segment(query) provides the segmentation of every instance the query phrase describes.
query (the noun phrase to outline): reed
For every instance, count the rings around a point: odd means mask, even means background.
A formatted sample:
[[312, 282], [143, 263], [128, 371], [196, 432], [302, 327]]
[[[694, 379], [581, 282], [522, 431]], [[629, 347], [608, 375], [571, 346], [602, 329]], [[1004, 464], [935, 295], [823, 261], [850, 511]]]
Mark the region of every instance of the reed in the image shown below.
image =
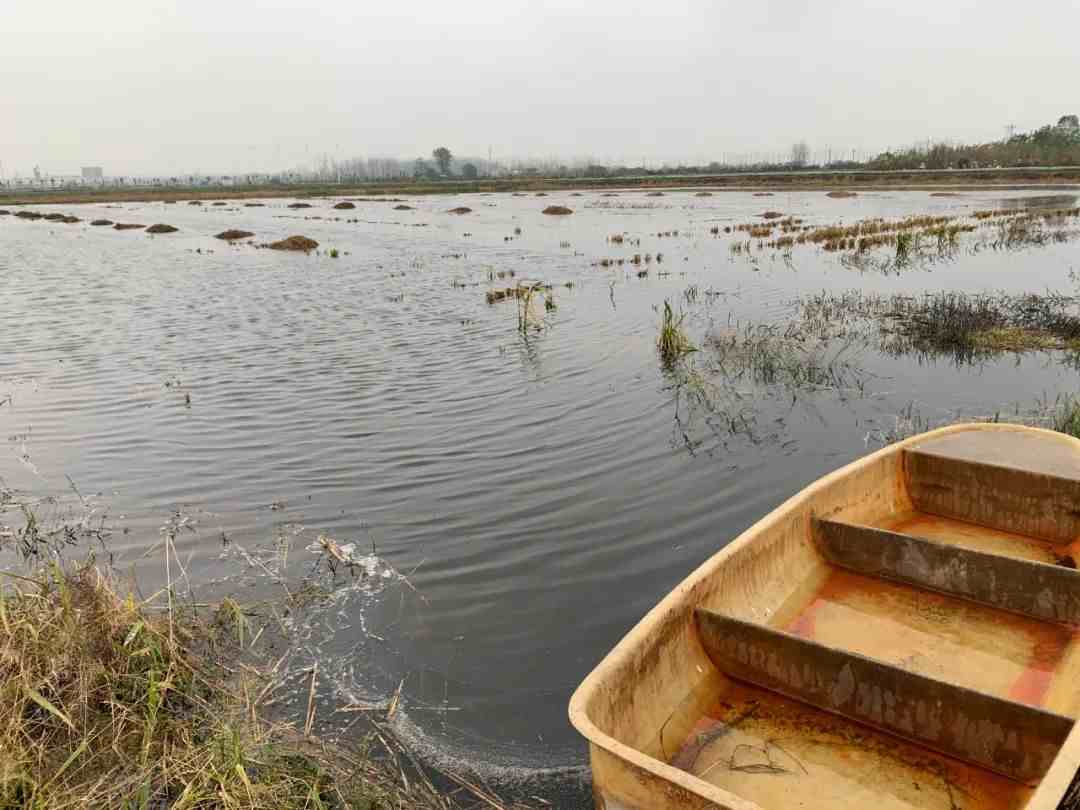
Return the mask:
[[691, 343], [683, 328], [686, 313], [680, 313], [677, 317], [669, 300], [664, 300], [657, 345], [662, 365], [665, 369], [672, 369], [687, 355], [697, 351], [696, 347]]

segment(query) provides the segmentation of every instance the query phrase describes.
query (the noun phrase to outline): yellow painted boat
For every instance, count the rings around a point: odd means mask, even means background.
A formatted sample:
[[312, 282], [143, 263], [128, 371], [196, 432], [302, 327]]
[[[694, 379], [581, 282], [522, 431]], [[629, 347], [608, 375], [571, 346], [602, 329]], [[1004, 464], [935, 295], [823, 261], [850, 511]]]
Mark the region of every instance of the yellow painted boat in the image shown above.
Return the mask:
[[728, 808], [735, 810], [833, 809], [1050, 810], [1080, 806], [1080, 730], [1074, 731], [1080, 697], [1080, 441], [1057, 433], [1014, 425], [958, 425], [918, 436], [865, 457], [815, 482], [754, 525], [700, 567], [639, 622], [584, 681], [570, 701], [570, 720], [589, 743], [596, 807], [605, 810]]

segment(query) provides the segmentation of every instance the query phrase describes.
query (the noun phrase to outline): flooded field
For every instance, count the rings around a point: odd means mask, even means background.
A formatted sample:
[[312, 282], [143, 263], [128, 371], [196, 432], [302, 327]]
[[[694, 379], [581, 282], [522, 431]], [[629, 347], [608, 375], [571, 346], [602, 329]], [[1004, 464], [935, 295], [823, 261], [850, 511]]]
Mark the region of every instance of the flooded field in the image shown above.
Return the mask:
[[[496, 786], [541, 795], [583, 795], [585, 751], [565, 718], [568, 695], [602, 655], [673, 585], [752, 522], [814, 479], [916, 424], [1027, 413], [1076, 390], [1080, 342], [1080, 201], [1074, 192], [879, 192], [838, 199], [821, 192], [708, 194], [697, 189], [298, 201], [40, 206], [0, 215], [0, 436], [0, 484], [57, 500], [42, 509], [90, 514], [117, 566], [134, 569], [147, 592], [181, 575], [199, 597], [274, 605], [285, 657], [281, 710], [304, 715], [311, 666], [318, 661], [318, 726], [348, 735], [368, 708], [392, 706], [395, 728], [434, 764], [466, 764]], [[175, 546], [180, 573], [153, 550], [164, 536]], [[340, 558], [328, 571], [327, 547]]]

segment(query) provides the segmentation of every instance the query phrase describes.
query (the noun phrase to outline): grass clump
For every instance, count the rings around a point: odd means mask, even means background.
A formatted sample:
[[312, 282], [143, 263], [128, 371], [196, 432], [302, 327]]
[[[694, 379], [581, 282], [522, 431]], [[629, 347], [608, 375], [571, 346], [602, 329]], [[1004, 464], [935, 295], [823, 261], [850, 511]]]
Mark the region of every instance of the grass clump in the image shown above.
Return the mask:
[[254, 719], [255, 705], [244, 706], [225, 674], [210, 663], [209, 654], [215, 643], [212, 627], [189, 621], [189, 617], [157, 615], [131, 596], [121, 596], [96, 568], [83, 567], [68, 571], [55, 563], [32, 579], [20, 579], [0, 593], [0, 721], [6, 732], [0, 744], [0, 808], [116, 807], [295, 808], [311, 806], [314, 798], [326, 803], [331, 778], [312, 763], [301, 764], [277, 747], [281, 741], [271, 726]]
[[229, 229], [216, 235], [215, 238], [227, 241], [233, 241], [240, 240], [252, 237], [256, 234], [252, 232], [238, 229]]
[[317, 241], [301, 235], [294, 235], [285, 239], [269, 244], [269, 248], [275, 250], [308, 252], [317, 248], [319, 244]]
[[680, 313], [677, 317], [670, 302], [665, 300], [663, 306], [659, 334], [657, 340], [657, 346], [660, 356], [662, 366], [667, 369], [671, 369], [687, 355], [697, 351], [696, 347], [690, 341], [683, 328], [685, 313]]

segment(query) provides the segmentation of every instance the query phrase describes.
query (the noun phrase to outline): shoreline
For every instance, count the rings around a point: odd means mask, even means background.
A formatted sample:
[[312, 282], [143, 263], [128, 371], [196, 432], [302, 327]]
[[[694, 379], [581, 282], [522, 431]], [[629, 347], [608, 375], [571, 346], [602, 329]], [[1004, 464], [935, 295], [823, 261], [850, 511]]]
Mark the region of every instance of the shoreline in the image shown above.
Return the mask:
[[670, 189], [689, 189], [719, 192], [855, 191], [860, 192], [893, 191], [965, 191], [1080, 190], [1080, 167], [1062, 167], [1047, 169], [937, 170], [893, 171], [745, 173], [598, 178], [526, 178], [431, 182], [395, 181], [339, 184], [323, 183], [219, 187], [161, 187], [73, 190], [0, 192], [0, 205], [71, 204], [111, 202], [173, 202], [197, 200], [304, 198], [386, 197], [395, 195], [478, 194], [545, 192], [626, 191]]

